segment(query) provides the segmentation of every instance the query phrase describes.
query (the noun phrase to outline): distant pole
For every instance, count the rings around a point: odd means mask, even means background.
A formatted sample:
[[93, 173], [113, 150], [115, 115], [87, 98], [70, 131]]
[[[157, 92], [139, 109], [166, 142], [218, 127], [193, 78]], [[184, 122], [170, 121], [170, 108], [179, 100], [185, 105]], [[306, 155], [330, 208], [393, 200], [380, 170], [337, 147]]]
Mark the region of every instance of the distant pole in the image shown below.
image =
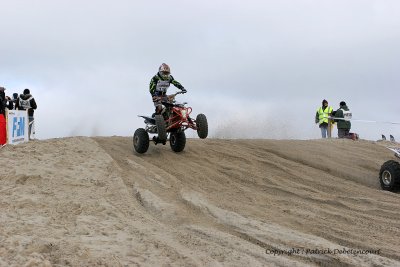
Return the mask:
[[332, 124], [331, 119], [328, 119], [328, 138], [331, 138], [332, 132]]

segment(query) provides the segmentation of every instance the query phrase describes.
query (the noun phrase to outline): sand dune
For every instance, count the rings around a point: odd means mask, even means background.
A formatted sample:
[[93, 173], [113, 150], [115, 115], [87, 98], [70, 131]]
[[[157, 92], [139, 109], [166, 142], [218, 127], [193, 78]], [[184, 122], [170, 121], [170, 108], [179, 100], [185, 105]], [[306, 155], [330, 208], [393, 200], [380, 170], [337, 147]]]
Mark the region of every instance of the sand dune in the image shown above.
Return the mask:
[[383, 142], [340, 140], [313, 140], [309, 141], [279, 140], [188, 140], [185, 151], [178, 154], [172, 152], [168, 146], [151, 145], [147, 154], [139, 155], [133, 152], [131, 137], [74, 137], [33, 142], [16, 146], [6, 146], [0, 150], [0, 162], [2, 169], [0, 176], [0, 266], [285, 266], [400, 266], [400, 195], [380, 190], [378, 176], [380, 166], [385, 161], [394, 158]]

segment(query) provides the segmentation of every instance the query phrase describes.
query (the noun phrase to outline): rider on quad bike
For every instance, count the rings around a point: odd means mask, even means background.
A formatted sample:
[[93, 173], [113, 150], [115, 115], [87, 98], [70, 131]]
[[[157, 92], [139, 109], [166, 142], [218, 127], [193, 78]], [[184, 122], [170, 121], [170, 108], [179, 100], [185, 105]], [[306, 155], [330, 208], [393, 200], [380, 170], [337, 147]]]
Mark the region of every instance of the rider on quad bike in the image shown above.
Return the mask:
[[[207, 117], [201, 113], [194, 118], [192, 114], [192, 107], [186, 106], [187, 102], [180, 103], [175, 100], [175, 97], [180, 94], [186, 93], [184, 87], [171, 76], [169, 66], [164, 63], [160, 66], [158, 73], [152, 79], [150, 83], [150, 92], [157, 111], [151, 116], [138, 115], [144, 119], [145, 127], [136, 129], [133, 138], [133, 145], [136, 152], [142, 154], [148, 150], [150, 141], [149, 134], [154, 134], [152, 140], [155, 145], [160, 144], [165, 145], [169, 140], [171, 148], [174, 152], [181, 152], [185, 149], [186, 139], [185, 130], [190, 129], [197, 131], [198, 137], [204, 140], [208, 135], [208, 126]], [[182, 91], [170, 95], [165, 94], [171, 83]]]
[[182, 93], [186, 93], [188, 91], [177, 81], [176, 81], [170, 73], [170, 68], [166, 63], [162, 63], [157, 74], [151, 79], [150, 84], [150, 92], [156, 111], [154, 115], [161, 114], [163, 109], [162, 102], [163, 97], [166, 97], [167, 91], [171, 83], [176, 87], [182, 91]]

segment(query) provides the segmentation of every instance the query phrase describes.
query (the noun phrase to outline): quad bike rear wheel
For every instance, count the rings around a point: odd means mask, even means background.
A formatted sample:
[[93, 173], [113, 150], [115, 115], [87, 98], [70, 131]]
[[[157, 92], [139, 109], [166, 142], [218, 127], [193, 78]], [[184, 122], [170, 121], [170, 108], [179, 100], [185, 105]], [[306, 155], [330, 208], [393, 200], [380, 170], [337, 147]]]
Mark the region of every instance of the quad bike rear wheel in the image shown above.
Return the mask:
[[379, 175], [381, 187], [383, 190], [394, 191], [398, 190], [400, 187], [400, 163], [394, 160], [389, 160], [382, 165]]
[[196, 118], [197, 133], [198, 133], [199, 138], [204, 139], [208, 136], [208, 124], [206, 116], [203, 114], [198, 114]]
[[184, 150], [186, 142], [186, 137], [184, 132], [183, 131], [181, 132], [172, 132], [170, 135], [170, 143], [171, 149], [175, 152], [180, 152]]
[[162, 141], [166, 141], [167, 139], [167, 135], [165, 121], [163, 116], [161, 115], [155, 115], [155, 121], [157, 129], [158, 137], [159, 140]]
[[133, 137], [133, 145], [136, 152], [142, 154], [146, 152], [148, 150], [149, 146], [149, 136], [145, 129], [141, 128], [140, 128], [136, 130]]

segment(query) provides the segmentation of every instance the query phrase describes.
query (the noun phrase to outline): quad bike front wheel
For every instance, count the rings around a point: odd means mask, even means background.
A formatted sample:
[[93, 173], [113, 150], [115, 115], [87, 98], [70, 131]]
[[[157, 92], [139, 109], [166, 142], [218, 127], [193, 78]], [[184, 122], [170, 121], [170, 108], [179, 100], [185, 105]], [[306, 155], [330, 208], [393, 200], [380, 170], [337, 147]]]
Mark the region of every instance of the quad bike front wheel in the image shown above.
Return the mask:
[[148, 150], [149, 146], [149, 136], [145, 129], [141, 128], [140, 128], [136, 130], [133, 137], [133, 145], [136, 152], [142, 154], [146, 152]]
[[208, 136], [208, 124], [206, 116], [203, 114], [198, 114], [196, 118], [197, 133], [198, 133], [199, 138], [204, 139]]
[[157, 129], [158, 137], [159, 140], [162, 141], [166, 141], [167, 139], [166, 125], [165, 122], [164, 117], [161, 115], [155, 115], [155, 121]]
[[383, 190], [394, 191], [400, 189], [400, 163], [396, 161], [393, 160], [389, 160], [382, 165], [379, 175], [381, 187]]
[[184, 132], [183, 131], [181, 132], [172, 132], [170, 135], [170, 143], [171, 149], [175, 152], [180, 152], [184, 150], [186, 142], [186, 137]]

